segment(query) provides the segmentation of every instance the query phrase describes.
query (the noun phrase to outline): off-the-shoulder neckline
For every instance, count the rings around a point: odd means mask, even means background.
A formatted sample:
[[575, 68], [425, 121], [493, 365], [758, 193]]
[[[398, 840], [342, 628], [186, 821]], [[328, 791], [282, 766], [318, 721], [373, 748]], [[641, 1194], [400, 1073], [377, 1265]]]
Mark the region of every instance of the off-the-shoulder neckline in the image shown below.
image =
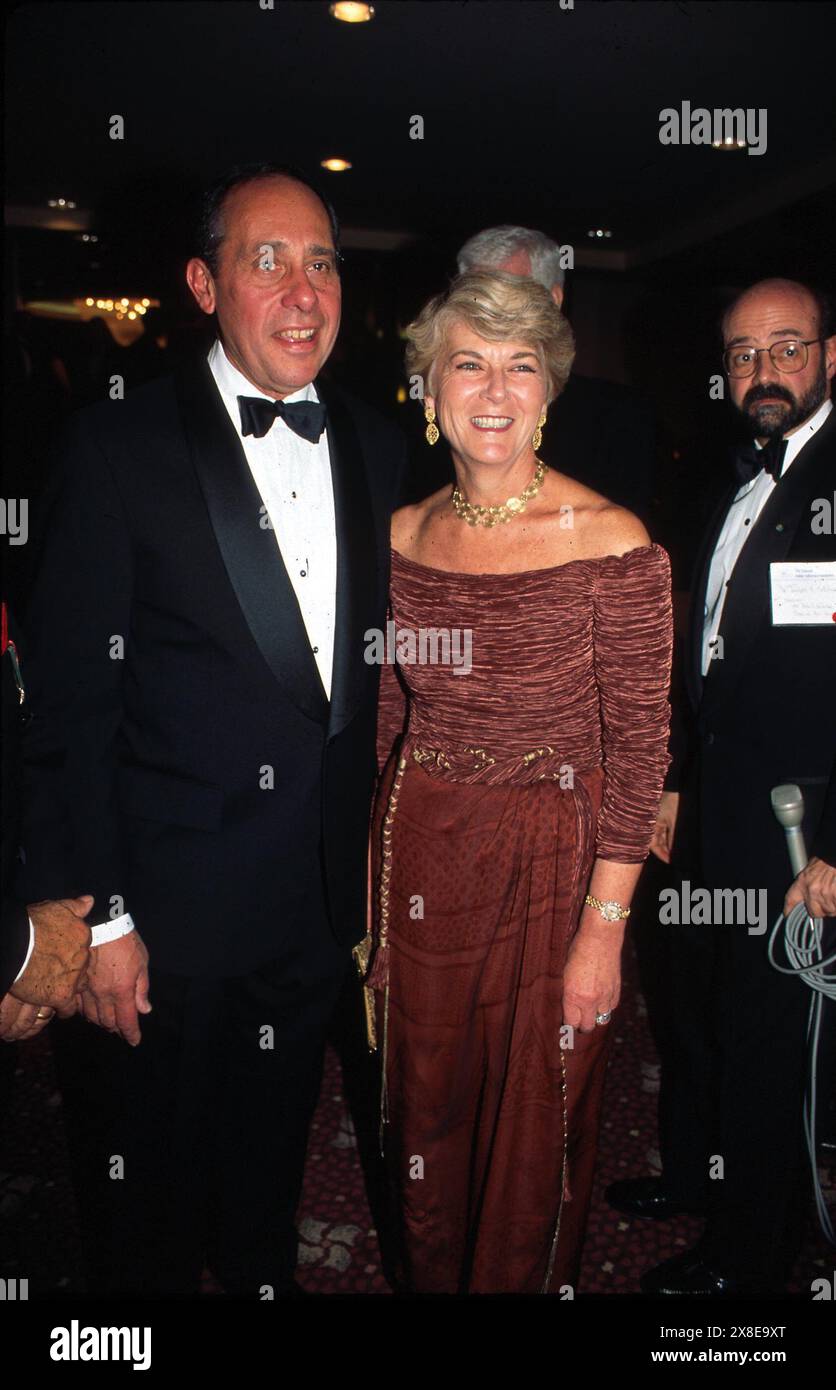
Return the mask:
[[390, 545], [390, 553], [406, 564], [433, 574], [443, 575], [458, 579], [524, 579], [530, 576], [549, 574], [574, 565], [597, 564], [607, 560], [612, 561], [624, 560], [643, 551], [664, 553], [661, 546], [654, 542], [649, 545], [636, 547], [619, 555], [607, 555], [596, 557], [583, 557], [563, 562], [557, 565], [515, 572], [465, 572], [449, 571], [425, 565], [404, 555]]

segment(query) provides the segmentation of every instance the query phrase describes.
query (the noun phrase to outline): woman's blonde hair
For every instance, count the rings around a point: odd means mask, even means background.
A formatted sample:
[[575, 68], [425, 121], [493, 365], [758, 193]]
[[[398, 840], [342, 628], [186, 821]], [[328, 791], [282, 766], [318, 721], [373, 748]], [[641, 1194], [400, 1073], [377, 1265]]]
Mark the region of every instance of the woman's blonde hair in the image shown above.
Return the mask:
[[420, 375], [426, 393], [434, 395], [435, 368], [450, 327], [454, 322], [465, 322], [479, 337], [492, 342], [518, 341], [536, 352], [547, 379], [549, 403], [558, 396], [568, 380], [575, 353], [573, 332], [546, 288], [529, 278], [498, 271], [466, 271], [453, 280], [447, 290], [433, 297], [406, 328], [406, 363], [408, 376]]

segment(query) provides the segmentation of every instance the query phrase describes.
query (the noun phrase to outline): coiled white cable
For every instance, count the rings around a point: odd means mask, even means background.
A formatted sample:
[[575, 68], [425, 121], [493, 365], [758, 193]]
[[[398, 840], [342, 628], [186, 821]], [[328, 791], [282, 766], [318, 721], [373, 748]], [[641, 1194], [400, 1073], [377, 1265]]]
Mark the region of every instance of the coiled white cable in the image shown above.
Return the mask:
[[[810, 1004], [807, 1032], [809, 1067], [804, 1107], [804, 1132], [811, 1164], [814, 1192], [820, 1225], [829, 1243], [836, 1245], [833, 1225], [821, 1188], [816, 1157], [817, 1064], [824, 999], [836, 1000], [836, 974], [826, 974], [828, 967], [836, 966], [836, 952], [825, 958], [823, 954], [823, 918], [811, 918], [803, 902], [796, 905], [786, 918], [781, 914], [775, 922], [768, 944], [768, 958], [773, 967], [781, 973], [796, 976], [814, 991]], [[774, 947], [782, 928], [784, 949], [790, 965], [778, 965], [774, 955]]]

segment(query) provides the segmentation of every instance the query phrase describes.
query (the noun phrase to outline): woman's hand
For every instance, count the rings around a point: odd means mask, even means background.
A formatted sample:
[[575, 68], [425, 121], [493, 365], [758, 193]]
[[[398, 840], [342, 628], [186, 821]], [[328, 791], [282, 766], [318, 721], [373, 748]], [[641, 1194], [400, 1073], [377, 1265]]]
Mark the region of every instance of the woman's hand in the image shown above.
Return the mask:
[[591, 930], [579, 929], [570, 945], [564, 973], [563, 1012], [563, 1023], [587, 1033], [596, 1028], [596, 1015], [614, 1010], [620, 999], [621, 975], [620, 963], [623, 932], [617, 928], [609, 934], [600, 932], [596, 928]]
[[674, 837], [678, 814], [680, 797], [678, 792], [662, 792], [656, 823], [650, 845], [651, 852], [658, 858], [668, 864], [670, 863]]

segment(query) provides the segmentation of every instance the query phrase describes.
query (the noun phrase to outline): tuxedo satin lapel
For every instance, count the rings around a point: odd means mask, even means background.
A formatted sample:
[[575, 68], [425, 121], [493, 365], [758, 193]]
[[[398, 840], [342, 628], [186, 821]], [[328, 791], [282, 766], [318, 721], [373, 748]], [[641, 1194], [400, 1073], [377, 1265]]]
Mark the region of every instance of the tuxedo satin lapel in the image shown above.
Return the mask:
[[203, 361], [186, 366], [177, 376], [177, 394], [188, 444], [226, 570], [246, 622], [264, 658], [287, 697], [312, 719], [325, 723], [328, 717], [328, 701], [320, 678], [299, 606], [272, 530], [260, 524], [264, 519], [263, 505], [238, 436], [230, 420], [207, 363]]
[[377, 597], [377, 559], [374, 522], [368, 480], [360, 442], [353, 419], [339, 394], [329, 382], [316, 379], [316, 390], [327, 409], [327, 432], [334, 497], [337, 552], [337, 570], [335, 636], [328, 735], [333, 738], [351, 721], [363, 700], [369, 685], [369, 670], [363, 659], [365, 647], [364, 634], [375, 613]]
[[704, 623], [705, 600], [712, 556], [730, 505], [738, 489], [738, 484], [734, 484], [723, 497], [716, 510], [708, 527], [694, 566], [694, 578], [689, 616], [688, 649], [688, 659], [686, 663], [686, 685], [694, 710], [699, 706], [704, 687], [704, 679], [702, 675], [702, 646]]
[[719, 632], [723, 640], [723, 655], [712, 667], [710, 677], [704, 684], [703, 709], [709, 709], [733, 695], [741, 671], [752, 646], [771, 619], [770, 564], [785, 559], [800, 524], [809, 523], [808, 507], [810, 479], [823, 450], [827, 448], [832, 416], [794, 460], [789, 471], [777, 484], [763, 508], [737, 560], [727, 591]]

